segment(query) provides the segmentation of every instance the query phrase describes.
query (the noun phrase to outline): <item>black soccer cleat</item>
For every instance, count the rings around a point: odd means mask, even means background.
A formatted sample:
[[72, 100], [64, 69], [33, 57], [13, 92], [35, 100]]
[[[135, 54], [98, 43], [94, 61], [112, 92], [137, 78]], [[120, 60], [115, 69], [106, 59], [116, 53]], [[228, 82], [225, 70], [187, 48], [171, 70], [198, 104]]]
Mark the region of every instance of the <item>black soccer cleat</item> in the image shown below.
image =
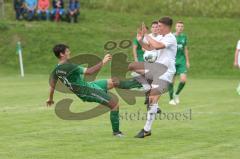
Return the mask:
[[120, 131], [116, 132], [113, 132], [113, 136], [118, 137], [124, 137], [124, 134]]
[[162, 112], [160, 108], [157, 108], [157, 114], [161, 114], [161, 112]]
[[149, 136], [151, 136], [151, 131], [146, 131], [143, 129], [134, 137], [137, 138], [143, 138]]

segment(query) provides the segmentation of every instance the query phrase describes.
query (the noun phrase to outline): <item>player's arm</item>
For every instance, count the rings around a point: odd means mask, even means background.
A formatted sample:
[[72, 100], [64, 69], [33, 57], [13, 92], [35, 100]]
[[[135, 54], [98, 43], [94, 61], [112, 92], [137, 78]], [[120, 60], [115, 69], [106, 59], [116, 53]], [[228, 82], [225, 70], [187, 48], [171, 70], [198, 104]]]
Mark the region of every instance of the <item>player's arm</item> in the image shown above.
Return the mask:
[[137, 55], [137, 45], [134, 44], [133, 47], [133, 55], [135, 62], [138, 62]]
[[47, 101], [46, 100], [46, 105], [48, 106], [52, 106], [50, 105], [54, 104], [53, 98], [55, 89], [56, 81], [53, 79], [50, 80], [49, 96], [49, 97]]
[[112, 56], [109, 54], [105, 55], [105, 56], [102, 61], [95, 65], [89, 68], [85, 69], [84, 73], [85, 75], [89, 75], [93, 74], [97, 72], [108, 62], [112, 59]]
[[164, 49], [166, 47], [164, 43], [156, 41], [157, 40], [152, 39], [149, 35], [145, 34], [145, 37], [149, 43], [151, 47], [153, 47], [155, 49]]
[[185, 48], [184, 54], [185, 53], [186, 60], [186, 64], [187, 68], [190, 68], [190, 65], [189, 54], [187, 46]]
[[155, 48], [151, 47], [151, 45], [144, 43], [142, 39], [141, 40], [140, 38], [139, 43], [142, 47], [144, 50], [151, 51]]
[[239, 52], [240, 50], [238, 49], [237, 48], [235, 52], [234, 65], [236, 67], [238, 67], [238, 60]]

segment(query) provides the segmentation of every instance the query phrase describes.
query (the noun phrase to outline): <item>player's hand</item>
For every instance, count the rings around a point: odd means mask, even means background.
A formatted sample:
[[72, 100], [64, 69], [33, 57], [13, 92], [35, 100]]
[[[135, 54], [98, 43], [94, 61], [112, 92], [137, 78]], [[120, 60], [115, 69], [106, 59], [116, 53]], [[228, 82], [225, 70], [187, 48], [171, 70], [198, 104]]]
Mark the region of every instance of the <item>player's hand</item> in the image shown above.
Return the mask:
[[112, 59], [112, 55], [110, 54], [106, 54], [102, 61], [103, 62], [103, 66], [104, 65]]
[[49, 98], [46, 102], [47, 107], [49, 107], [54, 104], [54, 101], [50, 99]]
[[144, 35], [147, 34], [148, 31], [146, 26], [144, 22], [143, 21], [141, 29], [142, 31], [143, 36]]
[[186, 63], [186, 66], [189, 70], [190, 66], [190, 63]]
[[141, 41], [143, 39], [144, 35], [141, 29], [138, 29], [137, 33], [137, 37], [136, 37], [138, 41]]

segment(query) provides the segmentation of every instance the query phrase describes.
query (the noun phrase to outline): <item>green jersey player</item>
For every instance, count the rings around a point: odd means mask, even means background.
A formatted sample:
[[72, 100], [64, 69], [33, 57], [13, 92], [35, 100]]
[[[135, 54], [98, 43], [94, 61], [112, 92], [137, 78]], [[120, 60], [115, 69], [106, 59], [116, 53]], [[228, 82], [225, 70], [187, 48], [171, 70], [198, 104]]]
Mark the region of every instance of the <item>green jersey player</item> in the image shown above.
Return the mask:
[[186, 83], [187, 77], [186, 72], [187, 74], [187, 69], [190, 68], [190, 64], [189, 60], [187, 44], [187, 36], [183, 33], [184, 29], [184, 24], [182, 21], [178, 21], [176, 24], [176, 29], [175, 38], [176, 36], [178, 46], [177, 50], [176, 61], [175, 68], [176, 66], [176, 75], [179, 75], [180, 77], [180, 82], [178, 86], [177, 90], [174, 94], [174, 79], [172, 84], [170, 84], [169, 89], [170, 100], [169, 104], [174, 105], [175, 105], [180, 103], [179, 99], [179, 95]]
[[57, 44], [53, 49], [54, 54], [59, 60], [58, 64], [53, 71], [51, 76], [50, 83], [50, 92], [48, 100], [46, 102], [47, 106], [54, 104], [53, 97], [56, 84], [59, 79], [64, 85], [81, 99], [87, 102], [95, 102], [107, 106], [111, 109], [110, 116], [113, 131], [113, 135], [116, 136], [121, 137], [122, 133], [119, 129], [119, 119], [118, 102], [113, 99], [107, 92], [107, 90], [113, 88], [117, 82], [113, 79], [101, 80], [90, 82], [84, 80], [84, 76], [93, 74], [100, 70], [105, 64], [109, 62], [112, 58], [110, 54], [105, 55], [104, 59], [96, 65], [89, 68], [85, 68], [79, 65], [69, 62], [70, 54], [69, 47], [63, 44]]

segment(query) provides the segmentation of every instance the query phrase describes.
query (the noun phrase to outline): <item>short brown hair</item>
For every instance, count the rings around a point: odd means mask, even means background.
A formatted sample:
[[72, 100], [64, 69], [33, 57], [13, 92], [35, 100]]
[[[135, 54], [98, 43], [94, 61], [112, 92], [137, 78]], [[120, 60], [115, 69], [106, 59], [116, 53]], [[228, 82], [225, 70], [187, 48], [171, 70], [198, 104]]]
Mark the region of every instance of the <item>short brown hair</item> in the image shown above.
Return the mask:
[[159, 22], [160, 23], [164, 24], [170, 27], [172, 27], [173, 22], [172, 18], [168, 17], [164, 17], [160, 19]]
[[153, 21], [151, 24], [151, 25], [158, 24], [158, 21]]
[[176, 24], [184, 24], [184, 22], [182, 21], [177, 21]]

